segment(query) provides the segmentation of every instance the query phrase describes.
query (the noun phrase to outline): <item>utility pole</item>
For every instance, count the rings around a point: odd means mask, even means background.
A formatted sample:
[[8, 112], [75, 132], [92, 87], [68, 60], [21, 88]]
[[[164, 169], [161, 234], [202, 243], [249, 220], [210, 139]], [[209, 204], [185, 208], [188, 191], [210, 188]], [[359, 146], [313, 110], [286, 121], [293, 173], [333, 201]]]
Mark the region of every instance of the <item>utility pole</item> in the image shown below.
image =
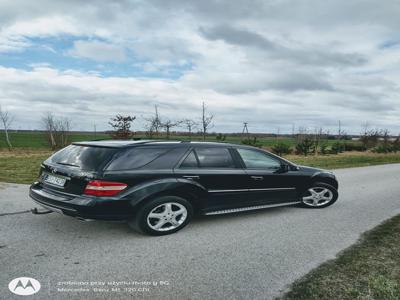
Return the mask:
[[246, 122], [243, 123], [244, 125], [242, 132], [242, 134], [243, 136], [246, 132], [247, 138], [249, 141], [250, 139], [248, 128], [248, 125], [247, 127], [248, 123]]
[[96, 123], [94, 121], [93, 125], [94, 129], [94, 137], [96, 140], [97, 136]]

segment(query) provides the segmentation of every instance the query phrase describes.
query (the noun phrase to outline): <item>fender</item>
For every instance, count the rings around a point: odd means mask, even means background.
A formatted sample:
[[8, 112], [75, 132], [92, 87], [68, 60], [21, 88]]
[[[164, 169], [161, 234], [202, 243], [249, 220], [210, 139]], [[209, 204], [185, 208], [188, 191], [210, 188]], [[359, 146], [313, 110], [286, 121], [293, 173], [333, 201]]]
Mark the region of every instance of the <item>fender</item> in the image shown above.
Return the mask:
[[170, 194], [182, 194], [199, 199], [205, 197], [208, 192], [202, 185], [195, 181], [186, 179], [168, 178], [161, 180], [146, 182], [133, 187], [127, 191], [127, 193], [123, 198], [129, 200], [132, 207], [136, 206], [146, 199], [161, 193], [167, 192]]
[[310, 179], [310, 183], [313, 182], [318, 181], [332, 185], [336, 189], [338, 189], [338, 184], [335, 176], [333, 173], [329, 173], [326, 171], [318, 171], [312, 175]]

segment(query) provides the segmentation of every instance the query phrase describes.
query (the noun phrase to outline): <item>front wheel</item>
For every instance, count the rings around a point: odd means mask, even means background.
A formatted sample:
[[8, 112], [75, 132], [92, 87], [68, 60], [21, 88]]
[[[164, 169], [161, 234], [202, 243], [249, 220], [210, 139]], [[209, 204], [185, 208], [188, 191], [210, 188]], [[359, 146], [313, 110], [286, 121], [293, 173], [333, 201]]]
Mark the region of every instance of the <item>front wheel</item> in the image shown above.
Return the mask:
[[175, 196], [163, 196], [154, 199], [145, 204], [137, 213], [134, 219], [129, 222], [129, 225], [135, 230], [152, 235], [167, 235], [176, 232], [186, 226], [192, 218], [193, 212], [192, 205], [185, 199]]
[[315, 183], [304, 192], [301, 199], [303, 207], [314, 208], [323, 208], [331, 205], [336, 201], [338, 197], [338, 193], [336, 189], [332, 186], [328, 184], [324, 183]]

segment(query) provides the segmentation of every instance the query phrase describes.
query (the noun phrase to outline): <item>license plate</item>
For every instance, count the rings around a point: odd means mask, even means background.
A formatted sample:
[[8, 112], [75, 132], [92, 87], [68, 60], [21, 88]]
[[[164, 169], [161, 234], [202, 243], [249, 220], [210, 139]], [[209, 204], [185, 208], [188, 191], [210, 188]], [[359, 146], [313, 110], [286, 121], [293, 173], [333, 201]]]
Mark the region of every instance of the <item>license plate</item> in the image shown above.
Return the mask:
[[65, 185], [66, 181], [66, 179], [61, 177], [50, 175], [52, 174], [44, 174], [43, 177], [43, 181], [46, 183], [62, 187]]

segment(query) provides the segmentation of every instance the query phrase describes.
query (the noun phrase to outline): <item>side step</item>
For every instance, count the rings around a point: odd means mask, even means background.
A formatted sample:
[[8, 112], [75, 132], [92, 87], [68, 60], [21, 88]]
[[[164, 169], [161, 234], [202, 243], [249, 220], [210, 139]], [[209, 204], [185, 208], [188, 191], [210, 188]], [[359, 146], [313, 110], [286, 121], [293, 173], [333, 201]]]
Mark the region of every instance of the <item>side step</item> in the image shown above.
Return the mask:
[[255, 210], [267, 208], [278, 207], [283, 206], [287, 206], [301, 203], [301, 201], [297, 201], [295, 202], [291, 202], [275, 204], [271, 204], [254, 206], [237, 208], [228, 209], [213, 211], [207, 212], [203, 214], [205, 215], [213, 215], [226, 214], [238, 212]]

